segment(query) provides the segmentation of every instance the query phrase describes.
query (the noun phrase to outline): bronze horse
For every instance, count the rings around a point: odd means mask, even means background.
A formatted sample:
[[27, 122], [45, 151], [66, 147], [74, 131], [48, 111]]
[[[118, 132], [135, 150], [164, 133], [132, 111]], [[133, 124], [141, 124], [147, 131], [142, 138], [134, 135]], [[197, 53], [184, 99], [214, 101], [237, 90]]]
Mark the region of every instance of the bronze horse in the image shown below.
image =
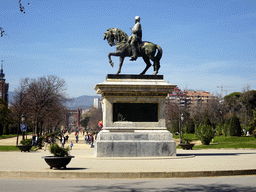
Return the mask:
[[[131, 57], [132, 53], [130, 45], [128, 42], [128, 35], [124, 32], [121, 30], [117, 28], [109, 28], [104, 34], [104, 41], [106, 38], [110, 46], [112, 46], [116, 45], [116, 52], [111, 52], [108, 54], [109, 62], [113, 68], [114, 64], [111, 59], [111, 56], [118, 56], [120, 57], [119, 68], [116, 74], [120, 74], [123, 63], [125, 57]], [[157, 75], [158, 71], [160, 67], [160, 60], [162, 56], [162, 48], [158, 45], [154, 44], [150, 42], [143, 41], [140, 46], [139, 48], [138, 57], [142, 57], [146, 65], [145, 69], [143, 71], [140, 75], [144, 75], [146, 72], [151, 66], [150, 60], [152, 60], [153, 61], [154, 71], [153, 75]], [[156, 50], [158, 50], [156, 55], [155, 57]]]

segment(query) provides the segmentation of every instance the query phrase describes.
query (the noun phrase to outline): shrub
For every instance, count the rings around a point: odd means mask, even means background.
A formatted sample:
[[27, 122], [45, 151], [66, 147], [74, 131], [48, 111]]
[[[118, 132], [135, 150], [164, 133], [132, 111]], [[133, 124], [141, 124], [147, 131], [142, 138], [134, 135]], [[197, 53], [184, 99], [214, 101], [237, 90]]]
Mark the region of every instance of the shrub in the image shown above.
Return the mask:
[[68, 146], [67, 148], [62, 148], [57, 144], [56, 143], [50, 146], [50, 154], [51, 152], [54, 156], [59, 157], [69, 156], [69, 150]]
[[230, 136], [241, 136], [242, 134], [242, 130], [239, 120], [236, 116], [234, 116], [231, 118], [230, 125]]
[[252, 122], [251, 121], [248, 127], [248, 130], [251, 135], [256, 128], [256, 118], [254, 118]]
[[229, 135], [229, 125], [227, 124], [225, 124], [221, 122], [217, 125], [216, 130], [216, 134], [219, 135], [224, 135], [225, 137]]
[[229, 125], [228, 124], [224, 124], [223, 128], [223, 132], [225, 137], [229, 136]]
[[25, 140], [21, 140], [20, 143], [20, 144], [25, 145], [31, 145], [32, 143], [32, 139], [23, 139]]
[[210, 120], [207, 116], [204, 121], [204, 125], [207, 125], [212, 126], [212, 125]]
[[223, 134], [224, 132], [223, 133], [224, 124], [221, 122], [220, 121], [216, 128], [216, 134], [219, 135]]
[[184, 143], [188, 144], [193, 140], [187, 137], [182, 136], [184, 137], [181, 139], [185, 142]]
[[195, 126], [194, 122], [190, 119], [186, 124], [185, 126], [186, 128], [186, 133], [194, 133], [195, 131]]
[[209, 125], [198, 125], [200, 126], [196, 126], [196, 133], [198, 138], [202, 143], [204, 145], [209, 145], [211, 141], [214, 137], [214, 131], [213, 131], [211, 126]]

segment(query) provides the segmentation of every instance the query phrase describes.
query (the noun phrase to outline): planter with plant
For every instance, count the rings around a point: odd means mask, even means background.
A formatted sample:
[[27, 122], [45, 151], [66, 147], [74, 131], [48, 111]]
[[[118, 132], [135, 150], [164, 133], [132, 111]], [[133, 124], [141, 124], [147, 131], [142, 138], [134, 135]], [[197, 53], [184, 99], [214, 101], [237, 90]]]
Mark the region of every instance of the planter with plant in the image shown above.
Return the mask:
[[51, 145], [49, 151], [50, 149], [50, 153], [51, 153], [55, 156], [45, 156], [41, 157], [44, 158], [46, 162], [50, 167], [50, 169], [54, 168], [61, 169], [59, 168], [63, 168], [65, 169], [67, 164], [69, 164], [69, 163], [74, 156], [70, 156], [69, 153], [69, 148], [61, 148], [58, 144], [54, 143], [56, 144]]
[[26, 151], [30, 152], [30, 150], [32, 147], [31, 142], [32, 144], [32, 140], [30, 139], [25, 139], [21, 141], [20, 140], [20, 145], [17, 145], [17, 146], [21, 151], [22, 153], [22, 151], [26, 152]]
[[183, 141], [185, 142], [179, 144], [179, 146], [180, 146], [184, 149], [182, 150], [186, 150], [191, 149], [192, 151], [192, 149], [195, 144], [189, 142], [193, 141], [192, 140], [188, 138], [183, 137], [182, 140]]

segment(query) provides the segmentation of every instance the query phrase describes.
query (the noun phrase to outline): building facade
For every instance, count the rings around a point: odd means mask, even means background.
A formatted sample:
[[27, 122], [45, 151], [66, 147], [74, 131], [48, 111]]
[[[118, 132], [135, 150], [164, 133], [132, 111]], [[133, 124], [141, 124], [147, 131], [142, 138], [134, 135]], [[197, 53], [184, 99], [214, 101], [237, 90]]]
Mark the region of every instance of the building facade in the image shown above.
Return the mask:
[[169, 94], [168, 99], [169, 99], [173, 102], [180, 104], [181, 107], [189, 107], [199, 104], [197, 103], [205, 104], [209, 102], [211, 100], [216, 98], [216, 97], [208, 92], [200, 90], [196, 91], [192, 90], [181, 91], [178, 87], [176, 87], [173, 92]]
[[187, 100], [186, 93], [185, 91], [181, 91], [177, 86], [172, 93], [169, 93], [168, 98], [170, 101], [175, 103], [183, 107], [187, 107], [189, 104], [189, 100]]
[[5, 74], [3, 72], [3, 65], [1, 64], [0, 79], [0, 96], [8, 105], [8, 97], [9, 83], [6, 83], [4, 78], [5, 76]]
[[187, 90], [186, 92], [186, 96], [189, 101], [190, 105], [195, 105], [199, 103], [206, 104], [211, 100], [215, 99], [216, 97], [208, 92], [200, 90], [196, 91], [192, 90]]

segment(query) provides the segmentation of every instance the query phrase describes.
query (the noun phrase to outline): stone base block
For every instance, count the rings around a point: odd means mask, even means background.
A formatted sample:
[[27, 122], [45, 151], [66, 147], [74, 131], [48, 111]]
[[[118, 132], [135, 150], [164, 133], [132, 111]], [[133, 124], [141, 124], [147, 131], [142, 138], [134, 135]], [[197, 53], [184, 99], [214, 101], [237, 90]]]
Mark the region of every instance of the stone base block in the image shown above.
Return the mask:
[[95, 143], [95, 156], [98, 157], [149, 157], [172, 156], [176, 156], [176, 142], [172, 140], [172, 134], [166, 131], [166, 132], [135, 133], [114, 133], [108, 132], [104, 133], [100, 133]]
[[176, 154], [176, 142], [174, 141], [112, 141], [108, 140], [110, 141], [97, 141], [95, 147], [95, 156], [98, 157], [150, 157], [169, 156], [175, 156]]

